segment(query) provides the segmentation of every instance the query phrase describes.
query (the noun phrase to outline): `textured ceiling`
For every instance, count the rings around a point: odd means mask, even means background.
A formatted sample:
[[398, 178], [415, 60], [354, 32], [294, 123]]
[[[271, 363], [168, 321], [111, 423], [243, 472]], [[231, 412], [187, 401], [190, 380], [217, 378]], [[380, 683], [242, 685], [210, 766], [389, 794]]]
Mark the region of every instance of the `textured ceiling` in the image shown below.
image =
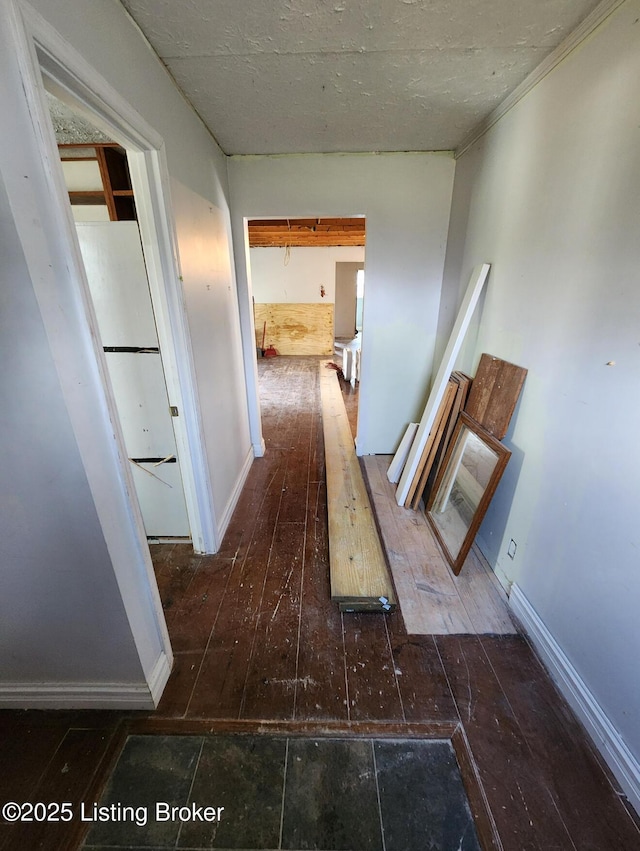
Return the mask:
[[227, 154], [258, 154], [318, 152], [452, 150], [598, 5], [597, 0], [121, 0]]
[[73, 109], [62, 102], [51, 93], [47, 92], [47, 102], [55, 133], [58, 144], [74, 144], [105, 143], [111, 141], [107, 136], [92, 125], [84, 118], [77, 113]]

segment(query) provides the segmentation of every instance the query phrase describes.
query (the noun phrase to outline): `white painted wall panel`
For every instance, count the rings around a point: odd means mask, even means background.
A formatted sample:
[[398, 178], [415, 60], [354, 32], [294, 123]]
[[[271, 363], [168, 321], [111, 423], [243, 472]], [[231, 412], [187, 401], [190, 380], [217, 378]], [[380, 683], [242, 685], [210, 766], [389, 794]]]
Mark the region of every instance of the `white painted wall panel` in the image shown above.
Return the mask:
[[[136, 490], [145, 509], [143, 513], [146, 533], [150, 537], [186, 537], [190, 535], [179, 465], [174, 463], [166, 463], [159, 466], [149, 463], [131, 464]], [[182, 511], [176, 511], [176, 501], [182, 502]]]
[[158, 340], [138, 226], [137, 222], [123, 221], [104, 223], [77, 223], [76, 229], [99, 326], [103, 346], [115, 347], [120, 346], [158, 347]]
[[[640, 679], [638, 675], [640, 577], [638, 519], [639, 488], [640, 378], [640, 158], [638, 81], [640, 77], [640, 1], [628, 0], [458, 161], [443, 304], [455, 306], [472, 265], [486, 259], [493, 263], [481, 315], [460, 365], [472, 374], [483, 350], [528, 368], [529, 372], [507, 441], [514, 455], [481, 529], [484, 548], [506, 584], [515, 580], [637, 759], [640, 755]], [[511, 537], [519, 544], [513, 562], [505, 553]]]
[[[12, 35], [10, 2], [0, 4], [0, 71], [4, 84], [0, 93], [4, 113], [12, 115], [13, 131], [0, 142], [0, 171], [8, 197], [0, 190], [0, 225], [3, 244], [1, 334], [3, 399], [3, 439], [12, 450], [3, 454], [0, 482], [0, 550], [3, 578], [0, 618], [0, 682], [23, 683], [55, 695], [57, 687], [73, 683], [72, 696], [85, 688], [108, 702], [119, 684], [132, 684], [127, 694], [149, 701], [148, 682], [162, 689], [161, 666], [167, 675], [171, 657], [149, 559], [141, 552], [137, 535], [138, 510], [130, 504], [102, 386], [101, 373], [78, 284], [70, 268], [59, 211], [52, 196], [20, 74], [20, 65]], [[192, 314], [199, 313], [198, 328], [192, 330], [193, 357], [200, 375], [208, 375], [202, 419], [225, 439], [209, 441], [207, 461], [220, 514], [232, 504], [245, 468], [249, 442], [245, 394], [241, 379], [241, 355], [230, 250], [225, 161], [218, 148], [180, 94], [119, 3], [91, 3], [81, 10], [73, 0], [38, 0], [32, 5], [91, 66], [163, 137], [175, 197], [182, 188], [175, 221], [184, 281], [175, 280]], [[189, 257], [209, 252], [227, 260], [195, 276]], [[128, 571], [116, 575], [113, 564], [127, 561]]]
[[[366, 248], [357, 246], [342, 246], [338, 247], [291, 247], [288, 261], [285, 266], [286, 248], [250, 248], [251, 275], [254, 299], [258, 303], [335, 303], [336, 262], [364, 262]], [[321, 296], [320, 287], [325, 288], [325, 297]]]
[[64, 175], [66, 185], [69, 191], [74, 191], [103, 190], [103, 184], [98, 161], [68, 161], [62, 163], [62, 168]]
[[176, 447], [163, 372], [159, 354], [123, 353], [106, 353], [107, 366], [113, 388], [126, 447], [129, 457], [165, 457], [176, 452]]
[[[208, 463], [216, 516], [224, 516], [233, 498], [251, 446], [243, 373], [237, 301], [231, 251], [226, 164], [224, 156], [118, 2], [88, 4], [79, 15], [76, 0], [34, 0], [33, 5], [109, 83], [163, 138], [169, 171], [181, 276], [175, 285], [181, 287], [189, 318], [192, 350], [198, 381], [198, 392], [208, 452]], [[131, 71], [135, 56], [135, 74]]]
[[0, 266], [2, 305], [0, 312], [0, 385], [3, 402], [1, 418], [4, 450], [0, 456], [0, 560], [3, 590], [0, 596], [0, 689], [3, 682], [46, 683], [142, 681], [142, 672], [91, 494], [61, 392], [61, 388], [4, 187], [0, 177], [0, 232], [2, 236], [2, 262]]
[[106, 205], [72, 205], [72, 211], [74, 219], [77, 223], [91, 222], [109, 222], [110, 218], [108, 209]]

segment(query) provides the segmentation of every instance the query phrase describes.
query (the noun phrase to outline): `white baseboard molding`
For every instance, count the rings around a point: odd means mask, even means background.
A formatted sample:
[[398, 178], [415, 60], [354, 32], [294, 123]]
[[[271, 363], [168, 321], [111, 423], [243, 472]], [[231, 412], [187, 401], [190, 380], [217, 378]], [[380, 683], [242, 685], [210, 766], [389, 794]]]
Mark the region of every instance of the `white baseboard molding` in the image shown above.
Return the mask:
[[221, 543], [223, 539], [238, 501], [255, 457], [253, 445], [247, 454], [233, 491], [220, 520], [218, 531], [219, 539]]
[[78, 709], [147, 710], [154, 709], [156, 705], [149, 687], [146, 683], [135, 684], [127, 683], [43, 683], [0, 683], [0, 708], [25, 709]]
[[266, 450], [266, 446], [264, 438], [262, 438], [259, 444], [253, 443], [253, 451], [254, 457], [264, 457]]
[[164, 652], [162, 652], [148, 678], [148, 686], [153, 704], [153, 708], [157, 707], [163, 692], [170, 676], [173, 664], [173, 657]]
[[148, 679], [148, 683], [52, 683], [42, 682], [36, 683], [0, 682], [0, 708], [41, 709], [75, 709], [150, 710], [155, 709], [161, 697], [170, 675], [172, 667], [172, 658], [163, 652], [158, 658]]
[[532, 642], [564, 697], [586, 728], [598, 750], [616, 778], [632, 806], [640, 815], [640, 763], [627, 746], [590, 690], [536, 612], [518, 585], [513, 584], [509, 600], [511, 609]]

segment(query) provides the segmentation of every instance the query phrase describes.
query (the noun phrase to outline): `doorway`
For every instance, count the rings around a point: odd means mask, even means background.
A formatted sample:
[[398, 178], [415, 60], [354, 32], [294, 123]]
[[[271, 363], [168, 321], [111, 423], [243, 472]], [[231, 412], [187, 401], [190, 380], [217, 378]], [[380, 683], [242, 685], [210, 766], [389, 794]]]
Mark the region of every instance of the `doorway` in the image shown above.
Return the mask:
[[133, 221], [112, 222], [79, 222], [75, 226], [96, 314], [129, 462], [148, 540], [190, 540], [190, 530], [168, 396], [137, 222]]
[[332, 360], [344, 374], [343, 391], [349, 391], [352, 422], [356, 421], [358, 371], [363, 334], [362, 319], [362, 293], [358, 302], [358, 274], [362, 277], [365, 259], [366, 223], [364, 216], [329, 218], [279, 218], [247, 219], [245, 234], [247, 277], [255, 340], [254, 351], [260, 359], [263, 350], [272, 355], [274, 348], [279, 356], [317, 356]]
[[[81, 278], [78, 297], [84, 303], [89, 329], [102, 348], [138, 350], [97, 353], [110, 417], [126, 468], [121, 469], [139, 537], [150, 540], [173, 539], [191, 540], [195, 552], [216, 553], [220, 543], [196, 390], [196, 380], [183, 297], [179, 286], [180, 270], [167, 187], [168, 180], [162, 138], [109, 89], [87, 65], [75, 66], [76, 57], [65, 55], [61, 61], [37, 43], [35, 54], [38, 64], [39, 101], [48, 127], [46, 134], [56, 144], [50, 105], [53, 96], [72, 117], [98, 136], [91, 139], [100, 177], [99, 187], [71, 190], [85, 195], [83, 204], [73, 204], [61, 169], [51, 171], [59, 196], [67, 195], [69, 249], [75, 273]], [[148, 329], [155, 325], [155, 334], [148, 338], [119, 339], [114, 343], [107, 342], [98, 313], [96, 296], [85, 269], [88, 242], [96, 243], [90, 251], [100, 254], [101, 224], [130, 232], [126, 240], [136, 260], [115, 261], [136, 264], [139, 284], [138, 297], [126, 291], [124, 312], [130, 309], [126, 299], [143, 297]], [[146, 373], [142, 383], [147, 387], [146, 402], [137, 402], [138, 410], [125, 415], [116, 398], [123, 373]], [[112, 355], [139, 354], [136, 370], [118, 368]], [[161, 440], [144, 431], [162, 408]], [[126, 438], [133, 430], [154, 439], [134, 445]], [[80, 236], [81, 227], [92, 231], [91, 241]], [[95, 190], [102, 192], [102, 203], [95, 204]], [[155, 517], [144, 506], [155, 502]], [[146, 412], [144, 424], [137, 415]]]
[[336, 262], [335, 304], [335, 339], [348, 342], [354, 339], [362, 330], [362, 308], [364, 292], [364, 261], [360, 262]]
[[124, 442], [147, 539], [151, 541], [190, 540], [190, 530], [181, 472], [159, 342], [126, 151], [95, 126], [86, 115], [81, 115], [49, 91], [47, 98], [87, 282], [97, 323]]

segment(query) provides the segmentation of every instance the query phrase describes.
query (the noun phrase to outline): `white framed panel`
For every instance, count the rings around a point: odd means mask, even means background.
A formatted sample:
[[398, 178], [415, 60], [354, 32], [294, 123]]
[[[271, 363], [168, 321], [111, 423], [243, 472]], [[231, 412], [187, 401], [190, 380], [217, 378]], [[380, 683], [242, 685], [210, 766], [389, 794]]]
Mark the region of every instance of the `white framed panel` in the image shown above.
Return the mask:
[[84, 161], [62, 161], [62, 167], [66, 185], [69, 191], [86, 191], [95, 190], [101, 192], [103, 191], [103, 184], [99, 166], [97, 160], [88, 160]]
[[[203, 429], [197, 395], [195, 371], [183, 296], [180, 287], [180, 272], [163, 139], [111, 86], [32, 9], [25, 5], [24, 16], [34, 40], [31, 63], [47, 77], [47, 88], [60, 99], [73, 105], [74, 110], [85, 113], [89, 120], [126, 149], [138, 216], [138, 221], [170, 402], [180, 413], [174, 424], [177, 449], [181, 463], [185, 497], [194, 549], [198, 552], [213, 553], [218, 549], [220, 539], [207, 462]], [[41, 92], [39, 110], [46, 111], [43, 92]], [[56, 144], [48, 125], [49, 144]]]
[[[188, 537], [190, 533], [183, 493], [183, 487], [178, 463], [166, 463], [157, 465], [153, 463], [138, 463], [130, 462], [137, 493], [139, 494], [146, 533], [148, 537]], [[182, 501], [182, 511], [176, 511], [176, 501]]]
[[77, 223], [76, 229], [102, 340], [104, 346], [126, 346], [155, 347], [159, 345], [147, 275], [137, 221], [120, 221], [104, 223]]
[[129, 457], [164, 457], [177, 453], [161, 361], [158, 353], [143, 353], [107, 352], [106, 357], [109, 373], [115, 396], [126, 448]]

